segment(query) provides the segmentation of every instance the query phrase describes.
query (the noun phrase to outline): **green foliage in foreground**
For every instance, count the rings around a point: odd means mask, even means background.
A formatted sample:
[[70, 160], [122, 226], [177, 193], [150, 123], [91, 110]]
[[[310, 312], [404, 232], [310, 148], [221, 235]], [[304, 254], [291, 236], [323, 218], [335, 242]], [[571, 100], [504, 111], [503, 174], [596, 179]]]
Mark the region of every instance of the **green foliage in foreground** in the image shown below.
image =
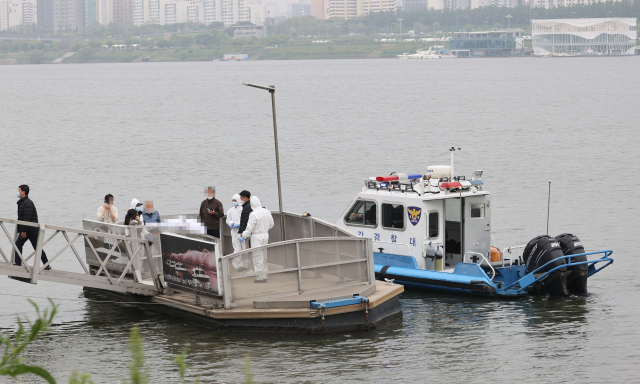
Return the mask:
[[24, 364], [25, 358], [20, 356], [24, 349], [42, 333], [49, 330], [58, 307], [51, 302], [53, 308], [41, 312], [39, 308], [32, 300], [28, 301], [35, 307], [38, 318], [35, 322], [27, 321], [27, 329], [21, 319], [18, 317], [18, 329], [14, 335], [0, 335], [0, 344], [5, 349], [0, 364], [0, 376], [9, 376], [13, 378], [30, 373], [39, 376], [51, 384], [55, 384], [55, 381], [51, 374], [41, 367], [35, 366], [31, 366]]
[[[42, 334], [49, 330], [59, 307], [50, 300], [51, 308], [41, 312], [39, 308], [33, 301], [28, 300], [36, 308], [37, 320], [33, 322], [27, 321], [26, 327], [22, 320], [18, 317], [18, 330], [12, 335], [0, 334], [0, 344], [4, 349], [0, 365], [0, 377], [9, 376], [15, 379], [27, 374], [32, 374], [40, 377], [50, 384], [57, 384], [51, 373], [39, 366], [31, 366], [24, 364], [25, 358], [20, 356], [25, 348]], [[138, 327], [132, 327], [128, 346], [131, 356], [131, 360], [129, 364], [129, 378], [124, 380], [123, 383], [132, 384], [150, 384], [150, 376], [149, 369], [145, 365], [143, 338], [140, 333]], [[180, 355], [175, 356], [172, 361], [178, 365], [181, 384], [186, 384], [185, 377], [188, 366], [186, 362], [189, 345], [187, 344]], [[89, 375], [73, 371], [69, 379], [69, 384], [94, 384]], [[253, 384], [253, 377], [248, 355], [244, 355], [244, 360], [246, 383]], [[200, 375], [194, 380], [194, 384], [200, 384]]]

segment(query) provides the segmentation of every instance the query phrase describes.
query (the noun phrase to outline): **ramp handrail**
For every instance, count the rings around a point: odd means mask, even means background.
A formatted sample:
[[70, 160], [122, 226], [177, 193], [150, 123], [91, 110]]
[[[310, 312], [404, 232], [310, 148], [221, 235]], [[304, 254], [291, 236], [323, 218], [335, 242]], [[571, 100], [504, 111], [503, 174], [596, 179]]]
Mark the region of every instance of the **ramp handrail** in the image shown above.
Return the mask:
[[[143, 284], [139, 264], [148, 258], [139, 255], [143, 249], [150, 255], [150, 248], [147, 240], [133, 237], [47, 224], [27, 222], [12, 219], [0, 218], [0, 226], [11, 244], [11, 254], [8, 258], [0, 246], [0, 255], [4, 260], [0, 265], [0, 269], [3, 274], [27, 280], [33, 284], [37, 284], [39, 278], [48, 277], [44, 280], [63, 282], [71, 284], [90, 286], [121, 291], [151, 294], [163, 290], [163, 285], [154, 264], [150, 260], [146, 262], [152, 272], [154, 287]], [[35, 250], [26, 257], [19, 250], [16, 244], [19, 234], [17, 225], [38, 228], [37, 246]], [[84, 273], [62, 271], [57, 269], [51, 272], [44, 270], [68, 249], [72, 250]], [[120, 276], [112, 276], [107, 269], [106, 263], [118, 245], [118, 241], [122, 242], [127, 250], [128, 262]], [[91, 251], [101, 265], [94, 276], [74, 245], [79, 238], [85, 240], [85, 252]], [[44, 265], [40, 265], [43, 248], [60, 233], [67, 242]], [[88, 237], [96, 237], [107, 239], [116, 240], [111, 248], [104, 261], [100, 258]], [[13, 238], [5, 224], [16, 224]], [[15, 265], [15, 254], [21, 259], [21, 268]], [[133, 276], [133, 281], [124, 278], [129, 271]], [[54, 231], [46, 240], [47, 231]], [[72, 238], [69, 237], [69, 233], [76, 235]], [[27, 264], [33, 258], [32, 265]], [[85, 277], [91, 276], [92, 280]]]
[[[219, 261], [222, 272], [223, 293], [225, 309], [231, 309], [235, 297], [231, 285], [232, 280], [264, 275], [270, 275], [296, 272], [298, 289], [294, 291], [283, 291], [276, 294], [265, 294], [260, 291], [260, 286], [256, 287], [256, 295], [250, 298], [244, 298], [241, 300], [257, 299], [278, 296], [300, 294], [306, 291], [302, 285], [302, 271], [334, 266], [339, 267], [351, 264], [362, 263], [364, 268], [363, 272], [366, 276], [366, 281], [360, 281], [355, 283], [336, 285], [332, 287], [323, 288], [319, 290], [367, 284], [374, 284], [375, 278], [372, 239], [368, 238], [346, 237], [326, 237], [322, 238], [309, 238], [289, 240], [252, 248], [220, 257]], [[269, 271], [261, 271], [235, 276], [230, 275], [231, 268], [229, 264], [231, 259], [244, 255], [248, 256], [255, 251], [266, 250], [276, 248], [282, 248], [295, 244], [296, 265], [292, 267]], [[300, 245], [308, 243], [332, 243], [336, 244], [335, 251], [336, 260], [327, 262], [321, 260], [304, 266], [300, 264], [301, 254]], [[362, 244], [363, 257], [356, 257], [359, 255], [346, 255], [357, 258], [351, 260], [339, 261], [341, 255], [337, 244], [342, 242], [350, 242]]]
[[[570, 266], [574, 266], [588, 264], [589, 268], [588, 277], [589, 277], [613, 263], [613, 259], [609, 257], [613, 252], [612, 250], [605, 250], [601, 251], [597, 251], [565, 256], [556, 258], [546, 263], [505, 288], [503, 289], [506, 290], [520, 283], [520, 288], [518, 291], [520, 292], [530, 285], [543, 279], [551, 273], [557, 270]], [[553, 268], [545, 273], [536, 278], [534, 275], [546, 267], [559, 260], [564, 260], [569, 259], [567, 263]], [[594, 254], [604, 254], [604, 256], [598, 259], [575, 262], [570, 259], [572, 258], [592, 255]], [[604, 262], [607, 261], [609, 262], [596, 270], [594, 265], [601, 262]]]

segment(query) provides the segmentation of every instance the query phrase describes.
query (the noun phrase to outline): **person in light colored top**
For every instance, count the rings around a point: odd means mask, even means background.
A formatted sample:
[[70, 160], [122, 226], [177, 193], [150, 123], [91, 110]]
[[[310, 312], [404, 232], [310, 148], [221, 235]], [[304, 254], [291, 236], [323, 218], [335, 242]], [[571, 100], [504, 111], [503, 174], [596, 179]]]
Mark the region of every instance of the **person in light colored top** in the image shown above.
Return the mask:
[[118, 218], [118, 210], [113, 204], [114, 197], [110, 194], [106, 194], [103, 205], [98, 208], [97, 213], [97, 220], [106, 223], [115, 224]]
[[[241, 237], [241, 242], [244, 242], [246, 238], [251, 237], [251, 248], [257, 248], [268, 244], [269, 239], [269, 235], [268, 231], [275, 225], [271, 213], [267, 209], [262, 208], [260, 200], [255, 196], [251, 196], [250, 200], [252, 211], [249, 217], [247, 226]], [[265, 272], [268, 270], [267, 261], [267, 253], [266, 249], [262, 248], [252, 252], [252, 257], [254, 268], [256, 272]], [[264, 275], [258, 275], [253, 283], [267, 283], [267, 274]]]
[[[232, 196], [232, 206], [228, 211], [226, 215], [226, 223], [231, 227], [231, 236], [234, 253], [246, 249], [245, 244], [241, 240], [241, 235], [238, 231], [240, 224], [241, 213], [243, 208], [239, 203], [241, 201], [239, 193]], [[232, 261], [233, 267], [240, 272], [248, 270], [248, 258], [246, 254], [245, 255], [235, 256]]]

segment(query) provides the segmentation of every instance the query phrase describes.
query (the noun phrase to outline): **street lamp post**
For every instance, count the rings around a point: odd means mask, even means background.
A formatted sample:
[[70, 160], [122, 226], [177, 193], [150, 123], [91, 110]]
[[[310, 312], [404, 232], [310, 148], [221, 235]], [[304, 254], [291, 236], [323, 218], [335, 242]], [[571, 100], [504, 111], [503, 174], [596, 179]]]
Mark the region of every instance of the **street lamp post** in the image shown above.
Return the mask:
[[278, 192], [281, 233], [282, 241], [286, 240], [285, 231], [283, 209], [282, 199], [281, 184], [280, 168], [279, 159], [279, 151], [277, 129], [276, 113], [275, 102], [275, 85], [265, 86], [259, 85], [251, 83], [243, 83], [243, 85], [257, 88], [267, 90], [271, 95], [272, 107], [273, 123], [274, 131], [275, 153], [277, 173]]

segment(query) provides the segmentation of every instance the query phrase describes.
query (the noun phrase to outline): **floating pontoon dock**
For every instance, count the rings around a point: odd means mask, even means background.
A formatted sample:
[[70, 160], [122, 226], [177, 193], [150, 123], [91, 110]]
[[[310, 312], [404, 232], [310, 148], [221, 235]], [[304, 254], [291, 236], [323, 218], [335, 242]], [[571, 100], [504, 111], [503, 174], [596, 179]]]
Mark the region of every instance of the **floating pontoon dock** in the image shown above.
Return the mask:
[[[308, 332], [335, 332], [374, 328], [383, 322], [401, 316], [402, 311], [398, 296], [404, 289], [401, 285], [376, 281], [373, 260], [373, 248], [371, 239], [355, 237], [348, 232], [324, 221], [284, 212], [285, 237], [277, 225], [270, 232], [271, 243], [265, 246], [230, 254], [231, 245], [229, 229], [225, 224], [221, 240], [202, 235], [195, 235], [184, 229], [168, 230], [148, 228], [152, 234], [142, 235], [142, 228], [83, 220], [83, 230], [0, 218], [0, 224], [11, 245], [10, 257], [0, 248], [0, 273], [20, 281], [36, 284], [40, 280], [83, 286], [85, 290], [126, 302], [153, 303], [148, 309], [224, 329]], [[266, 272], [237, 272], [232, 264], [232, 258], [245, 257], [249, 260], [255, 250], [266, 250], [268, 264], [267, 283], [254, 283], [255, 276]], [[38, 248], [29, 255], [20, 255], [24, 261], [22, 266], [12, 266], [17, 251], [17, 224], [40, 228]], [[79, 263], [81, 270], [74, 264], [70, 270], [60, 270], [70, 263], [61, 261], [62, 255]], [[74, 244], [80, 238], [84, 238], [85, 258], [81, 256]], [[46, 265], [39, 265], [43, 247], [51, 258]], [[56, 254], [51, 252], [55, 237], [61, 244]], [[16, 225], [12, 237], [6, 224]], [[194, 268], [198, 270], [199, 281], [193, 277]], [[281, 218], [274, 211], [274, 221]], [[53, 270], [44, 270], [47, 265], [52, 265]], [[203, 267], [207, 274], [199, 275]]]

